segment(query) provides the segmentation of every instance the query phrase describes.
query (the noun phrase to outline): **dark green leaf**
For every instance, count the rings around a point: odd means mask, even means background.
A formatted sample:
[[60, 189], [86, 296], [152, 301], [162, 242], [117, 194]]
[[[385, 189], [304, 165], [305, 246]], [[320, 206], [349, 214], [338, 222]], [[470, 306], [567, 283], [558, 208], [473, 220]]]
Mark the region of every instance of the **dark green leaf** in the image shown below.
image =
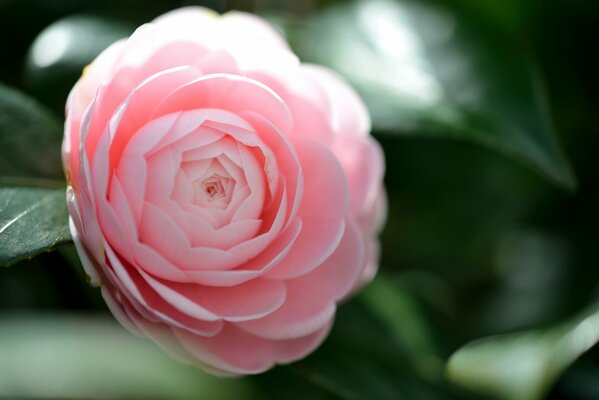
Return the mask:
[[15, 90], [0, 85], [0, 265], [10, 265], [22, 259], [34, 256], [44, 251], [48, 251], [70, 239], [60, 156], [62, 129], [57, 120], [48, 112], [34, 101]]
[[434, 381], [438, 378], [442, 367], [442, 363], [435, 348], [430, 330], [422, 316], [422, 312], [408, 292], [397, 282], [391, 277], [383, 274], [374, 280], [364, 292], [362, 296], [372, 313], [385, 322], [393, 336], [396, 343], [405, 353], [409, 361], [423, 378]]
[[57, 398], [120, 399], [254, 399], [252, 388], [246, 380], [221, 379], [210, 376], [195, 368], [178, 363], [170, 359], [149, 342], [135, 337], [108, 319], [99, 317], [53, 316], [34, 315], [26, 317], [2, 317], [0, 321], [0, 397], [13, 398], [17, 396], [25, 398], [53, 399]]
[[542, 398], [562, 372], [584, 353], [599, 341], [599, 307], [595, 306], [580, 316], [566, 323], [549, 329], [502, 335], [483, 339], [468, 344], [459, 350], [450, 358], [447, 368], [448, 375], [451, 380], [473, 390], [505, 400], [537, 400]]
[[523, 48], [504, 32], [490, 25], [477, 24], [475, 19], [424, 2], [379, 0], [364, 0], [335, 7], [311, 20], [293, 38], [300, 56], [307, 61], [313, 61], [329, 66], [345, 75], [363, 95], [372, 114], [375, 129], [409, 135], [432, 135], [472, 140], [516, 157], [542, 173], [556, 183], [568, 188], [576, 186], [573, 174], [557, 143], [534, 62]]
[[59, 122], [48, 112], [33, 100], [15, 90], [0, 84], [0, 185], [13, 184], [18, 184], [23, 177], [38, 179], [40, 178], [62, 180], [62, 171], [60, 157], [60, 149], [62, 138], [62, 128]]
[[30, 258], [44, 251], [49, 251], [61, 244], [68, 242], [71, 238], [68, 227], [68, 214], [66, 206], [65, 193], [64, 189], [24, 188], [16, 188], [0, 187], [0, 266], [12, 264], [24, 258]]

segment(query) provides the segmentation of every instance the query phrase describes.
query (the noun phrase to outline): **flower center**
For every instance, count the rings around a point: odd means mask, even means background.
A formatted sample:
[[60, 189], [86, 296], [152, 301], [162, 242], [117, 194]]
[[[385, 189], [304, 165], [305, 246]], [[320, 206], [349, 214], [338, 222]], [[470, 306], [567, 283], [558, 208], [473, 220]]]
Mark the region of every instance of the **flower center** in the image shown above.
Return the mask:
[[206, 200], [211, 201], [222, 198], [227, 197], [227, 190], [229, 187], [230, 179], [221, 176], [215, 173], [211, 176], [205, 179], [201, 183], [201, 187], [207, 197]]

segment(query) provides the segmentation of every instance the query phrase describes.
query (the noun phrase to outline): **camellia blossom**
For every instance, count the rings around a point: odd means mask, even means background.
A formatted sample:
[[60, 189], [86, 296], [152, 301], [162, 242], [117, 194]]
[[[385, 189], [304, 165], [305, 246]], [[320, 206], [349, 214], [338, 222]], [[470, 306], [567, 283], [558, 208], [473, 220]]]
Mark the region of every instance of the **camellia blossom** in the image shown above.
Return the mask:
[[249, 14], [233, 12], [220, 16], [205, 8], [184, 8], [164, 15], [136, 30], [130, 38], [113, 43], [86, 69], [68, 97], [63, 151], [71, 232], [79, 254], [92, 283], [100, 285], [107, 304], [120, 323], [138, 335], [152, 339], [172, 355], [220, 375], [253, 374], [306, 356], [324, 340], [332, 325], [337, 303], [373, 277], [378, 264], [378, 233], [386, 210], [382, 181], [384, 166], [382, 151], [369, 134], [371, 120], [358, 95], [338, 75], [320, 66], [301, 64], [280, 35], [264, 21]]

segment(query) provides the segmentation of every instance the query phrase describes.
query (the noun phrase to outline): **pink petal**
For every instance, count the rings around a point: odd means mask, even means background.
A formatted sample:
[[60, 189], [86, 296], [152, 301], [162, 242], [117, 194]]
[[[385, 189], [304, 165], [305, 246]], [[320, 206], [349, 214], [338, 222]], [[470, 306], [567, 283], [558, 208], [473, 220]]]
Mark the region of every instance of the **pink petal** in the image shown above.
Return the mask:
[[343, 219], [337, 220], [320, 220], [313, 218], [302, 218], [303, 224], [299, 235], [289, 251], [280, 262], [265, 274], [266, 278], [285, 280], [298, 277], [308, 273], [316, 268], [324, 262], [337, 248], [343, 236], [345, 228], [345, 222]]
[[333, 132], [332, 125], [329, 119], [328, 111], [330, 107], [325, 94], [319, 86], [302, 77], [299, 70], [279, 70], [274, 73], [270, 71], [260, 71], [252, 72], [248, 76], [266, 85], [278, 94], [289, 108], [293, 119], [293, 129], [290, 135], [294, 138], [311, 137], [322, 143], [329, 143], [333, 138]]
[[243, 283], [260, 276], [262, 272], [255, 270], [251, 270], [233, 269], [235, 270], [213, 271], [186, 271], [186, 275], [189, 276], [190, 280], [196, 283], [209, 286], [228, 287]]
[[301, 220], [296, 218], [281, 234], [277, 236], [269, 246], [256, 257], [234, 270], [220, 271], [186, 271], [186, 274], [194, 280], [194, 282], [205, 285], [226, 287], [236, 285], [256, 278], [262, 275], [278, 264], [283, 259], [293, 246], [298, 236], [302, 226]]
[[332, 319], [329, 323], [313, 333], [304, 337], [295, 339], [278, 341], [274, 342], [276, 347], [277, 359], [278, 363], [284, 364], [296, 361], [305, 357], [316, 349], [324, 340], [328, 335], [333, 324]]
[[307, 139], [298, 139], [293, 142], [299, 156], [304, 176], [304, 188], [300, 212], [301, 217], [310, 217], [322, 219], [331, 219], [343, 218], [348, 210], [349, 202], [349, 195], [347, 177], [340, 163], [333, 153], [325, 146], [313, 140]]
[[[272, 242], [281, 231], [286, 222], [285, 218], [287, 214], [287, 200], [285, 188], [283, 188], [278, 197], [271, 201], [271, 207], [266, 209], [263, 214], [262, 226], [260, 232], [256, 232], [257, 234], [245, 241], [239, 243], [228, 250], [233, 253], [244, 257], [251, 258], [263, 252], [266, 247]], [[272, 214], [276, 212], [273, 220]]]
[[135, 221], [139, 223], [144, 202], [144, 196], [146, 192], [147, 180], [148, 175], [146, 161], [144, 157], [144, 153], [150, 150], [155, 142], [172, 130], [174, 126], [180, 118], [181, 114], [173, 114], [173, 115], [153, 121], [138, 132], [135, 136], [129, 143], [122, 154], [116, 172], [116, 176], [112, 179], [118, 179], [127, 198], [134, 215]]
[[229, 52], [223, 49], [217, 49], [219, 50], [212, 51], [196, 61], [195, 65], [205, 74], [225, 73], [230, 74], [235, 74], [239, 72], [238, 67], [234, 58]]
[[365, 250], [365, 244], [363, 239], [363, 235], [358, 226], [355, 222], [348, 220], [346, 226], [344, 235], [335, 252], [313, 271], [305, 275], [293, 280], [294, 284], [307, 288], [311, 292], [318, 292], [324, 297], [329, 296], [336, 301], [346, 297], [362, 276], [367, 262]]
[[238, 327], [251, 334], [267, 339], [275, 340], [292, 339], [299, 338], [311, 334], [327, 325], [332, 321], [336, 307], [331, 294], [324, 294], [319, 290], [295, 280], [287, 281], [287, 297], [284, 304], [274, 312], [262, 318], [237, 323]]
[[76, 249], [82, 264], [84, 270], [88, 278], [91, 285], [96, 287], [100, 286], [101, 282], [101, 276], [99, 272], [100, 269], [92, 258], [79, 237], [79, 234], [77, 230], [73, 221], [73, 218], [69, 218], [69, 226], [72, 238]]
[[382, 186], [384, 167], [384, 156], [380, 145], [370, 137], [350, 136], [338, 136], [333, 144], [332, 150], [339, 159], [348, 178], [350, 197], [350, 214], [355, 216], [363, 210], [369, 208], [376, 199]]
[[155, 323], [150, 321], [143, 317], [127, 299], [117, 293], [113, 294], [104, 287], [102, 293], [111, 311], [122, 325], [133, 333], [150, 338], [168, 354], [175, 359], [183, 363], [202, 365], [199, 361], [193, 357], [181, 346], [169, 327], [161, 323]]
[[215, 287], [192, 284], [175, 283], [157, 280], [147, 274], [143, 274], [149, 284], [167, 301], [176, 308], [184, 312], [194, 304], [228, 321], [241, 321], [260, 318], [271, 313], [277, 309], [284, 303], [286, 296], [285, 284], [280, 282], [256, 279], [232, 287]]
[[234, 11], [230, 11], [222, 15], [223, 16], [217, 21], [219, 31], [224, 35], [228, 36], [232, 40], [244, 40], [256, 42], [265, 47], [271, 46], [276, 47], [280, 47], [284, 49], [289, 49], [286, 41], [277, 30], [263, 19], [249, 13]]
[[176, 336], [184, 348], [198, 359], [216, 368], [238, 374], [258, 373], [267, 370], [275, 364], [275, 350], [272, 342], [249, 334], [237, 328], [229, 322], [219, 334], [210, 340], [181, 330], [173, 330]]
[[190, 279], [186, 273], [168, 261], [161, 255], [152, 248], [146, 244], [139, 242], [136, 224], [127, 200], [118, 180], [114, 179], [112, 184], [110, 200], [110, 204], [104, 201], [100, 205], [99, 218], [105, 232], [106, 240], [116, 249], [119, 254], [132, 264], [134, 264], [155, 275], [167, 279], [177, 281], [189, 281]]
[[107, 286], [103, 286], [101, 289], [101, 293], [110, 311], [117, 321], [130, 332], [139, 337], [144, 337], [144, 333], [140, 330], [123, 309], [113, 294]]
[[155, 118], [159, 116], [174, 112], [203, 108], [214, 108], [229, 111], [237, 114], [244, 111], [252, 111], [262, 115], [275, 125], [281, 132], [289, 132], [291, 125], [291, 121], [288, 109], [283, 101], [269, 88], [254, 80], [237, 75], [223, 74], [211, 74], [199, 78], [177, 89], [163, 99], [154, 109], [151, 118]]
[[184, 270], [217, 270], [230, 269], [244, 262], [244, 259], [227, 251], [211, 247], [192, 247], [189, 239], [176, 223], [160, 208], [150, 203], [145, 203], [141, 224], [139, 228], [139, 240], [156, 250], [178, 267]]
[[188, 67], [177, 68], [164, 70], [148, 78], [137, 87], [131, 91], [125, 102], [125, 110], [116, 130], [113, 133], [113, 138], [110, 149], [110, 154], [111, 166], [116, 167], [125, 148], [128, 144], [133, 135], [137, 135], [138, 131], [147, 123], [151, 121], [153, 125], [155, 122], [148, 118], [148, 111], [163, 98], [174, 89], [200, 76], [200, 71], [194, 68]]
[[304, 192], [299, 212], [304, 223], [302, 230], [294, 246], [281, 263], [267, 273], [268, 277], [274, 279], [287, 279], [300, 276], [309, 272], [318, 266], [335, 251], [342, 237], [344, 229], [344, 219], [348, 204], [348, 190], [345, 174], [334, 155], [325, 147], [309, 139], [296, 140], [296, 148], [302, 164], [304, 175]]
[[350, 135], [363, 136], [368, 135], [371, 129], [371, 124], [369, 114], [363, 102], [351, 87], [340, 77], [330, 70], [320, 66], [308, 64], [302, 64], [302, 69], [304, 76], [309, 78], [322, 87], [328, 96], [331, 107], [331, 119], [335, 132], [339, 135]]
[[195, 334], [205, 336], [212, 336], [217, 334], [223, 328], [223, 323], [215, 316], [207, 312], [203, 314], [209, 320], [195, 318], [187, 314], [181, 312], [168, 303], [146, 283], [140, 275], [130, 266], [120, 260], [117, 255], [113, 253], [108, 245], [106, 251], [109, 268], [106, 271], [112, 275], [111, 280], [120, 290], [120, 292], [127, 295], [128, 299], [134, 305], [138, 302], [137, 310], [153, 315], [159, 320], [167, 324], [187, 330]]
[[65, 129], [65, 137], [63, 143], [63, 162], [67, 162], [71, 182], [76, 186], [79, 178], [79, 148], [80, 144], [79, 133], [83, 114], [95, 97], [97, 91], [101, 84], [108, 78], [110, 70], [116, 58], [120, 53], [125, 44], [125, 40], [119, 40], [108, 47], [85, 69], [82, 75], [69, 94], [67, 101]]
[[[110, 80], [99, 87], [96, 97], [90, 106], [93, 108], [89, 126], [84, 140], [86, 152], [93, 156], [100, 137], [104, 132], [110, 120], [120, 106], [123, 106], [127, 99], [138, 86], [142, 87], [151, 81], [153, 86], [161, 88], [154, 95], [165, 96], [161, 91], [169, 88], [173, 90], [182, 82], [173, 77], [172, 83], [169, 78], [156, 81], [156, 77], [172, 72], [171, 68], [184, 74], [195, 71], [196, 77], [201, 73], [195, 68], [181, 66], [175, 62], [173, 65], [155, 67], [150, 64], [144, 64], [143, 68], [124, 69], [114, 73]], [[158, 97], [149, 94], [156, 103]], [[158, 52], [155, 57], [162, 60]], [[149, 117], [149, 113], [145, 111], [144, 116]], [[173, 58], [167, 58], [172, 64]], [[126, 49], [122, 54], [127, 53]], [[148, 117], [147, 121], [152, 120]]]
[[[242, 117], [250, 123], [263, 141], [277, 158], [277, 165], [281, 175], [285, 180], [288, 196], [288, 214], [286, 220], [290, 221], [295, 217], [300, 206], [301, 200], [303, 193], [303, 179], [300, 161], [293, 145], [287, 137], [265, 118], [253, 112], [250, 111], [241, 113]], [[267, 177], [273, 173], [266, 171]]]

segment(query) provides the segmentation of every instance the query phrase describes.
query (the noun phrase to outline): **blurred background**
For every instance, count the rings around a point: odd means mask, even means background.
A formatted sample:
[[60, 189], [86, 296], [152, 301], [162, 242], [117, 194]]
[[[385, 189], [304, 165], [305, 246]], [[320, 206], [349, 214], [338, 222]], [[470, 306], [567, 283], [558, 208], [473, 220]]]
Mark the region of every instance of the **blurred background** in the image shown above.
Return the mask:
[[[597, 266], [599, 238], [597, 155], [599, 148], [599, 59], [596, 55], [599, 32], [599, 2], [592, 0], [305, 0], [208, 0], [203, 2], [163, 0], [0, 0], [0, 259], [0, 326], [0, 398], [319, 399], [558, 399], [581, 400], [599, 399], [599, 351], [593, 346], [599, 339], [599, 270]], [[345, 76], [364, 97], [373, 117], [373, 132], [386, 151], [389, 218], [382, 236], [382, 257], [380, 275], [361, 295], [340, 307], [335, 327], [326, 344], [305, 360], [258, 376], [232, 380], [220, 380], [168, 360], [150, 344], [129, 334], [113, 322], [97, 289], [89, 287], [66, 233], [63, 219], [45, 221], [63, 234], [58, 249], [27, 260], [9, 253], [15, 246], [2, 227], [19, 211], [8, 200], [15, 186], [49, 187], [51, 180], [62, 179], [59, 157], [65, 98], [84, 68], [107, 45], [169, 9], [198, 4], [223, 12], [233, 8], [265, 15], [285, 35], [302, 60], [327, 65]]]

